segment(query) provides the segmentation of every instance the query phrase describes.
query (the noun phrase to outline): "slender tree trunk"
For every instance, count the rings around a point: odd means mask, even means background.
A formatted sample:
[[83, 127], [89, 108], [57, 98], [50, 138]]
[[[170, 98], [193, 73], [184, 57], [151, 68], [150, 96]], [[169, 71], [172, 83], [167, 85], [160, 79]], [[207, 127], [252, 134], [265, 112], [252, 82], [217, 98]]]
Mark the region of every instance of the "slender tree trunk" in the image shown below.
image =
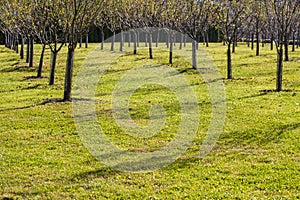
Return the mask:
[[27, 50], [26, 55], [26, 63], [29, 63], [30, 57], [30, 42], [31, 44], [30, 39], [28, 36], [27, 41], [27, 48], [26, 52]]
[[67, 46], [68, 40], [68, 36], [65, 36], [65, 46]]
[[259, 32], [257, 29], [256, 36], [256, 56], [259, 56], [260, 54], [260, 41]]
[[206, 36], [206, 47], [209, 47], [209, 35], [207, 31]]
[[71, 95], [72, 85], [73, 71], [74, 63], [75, 49], [72, 44], [71, 46], [69, 43], [68, 52], [66, 67], [65, 79], [64, 88], [64, 96], [63, 101], [71, 101]]
[[231, 49], [231, 44], [229, 41], [228, 45], [227, 56], [227, 79], [233, 79], [232, 74], [232, 64]]
[[270, 50], [272, 51], [274, 48], [274, 37], [272, 33], [271, 40], [271, 45]]
[[175, 48], [177, 41], [177, 36], [175, 32], [174, 35], [172, 33], [173, 37], [172, 35], [173, 39], [173, 45]]
[[44, 57], [46, 46], [44, 43], [42, 46], [42, 52], [41, 53], [39, 65], [37, 73], [37, 78], [41, 78], [42, 76], [42, 71], [43, 65]]
[[51, 53], [52, 58], [51, 61], [51, 67], [50, 74], [49, 85], [54, 85], [55, 77], [56, 64], [57, 56], [58, 52], [56, 51], [52, 52]]
[[248, 47], [250, 47], [250, 43], [251, 35], [249, 32], [248, 37], [247, 43]]
[[153, 55], [152, 42], [152, 32], [149, 32], [149, 51], [150, 59], [153, 59]]
[[286, 62], [289, 61], [289, 40], [287, 40], [284, 45], [285, 49], [284, 47], [285, 53], [285, 60]]
[[156, 42], [156, 46], [157, 48], [159, 43], [160, 37], [160, 33], [158, 29], [157, 34]]
[[283, 91], [282, 90], [282, 86], [283, 70], [283, 49], [282, 44], [281, 46], [278, 53], [278, 58], [277, 73], [276, 87], [276, 91], [279, 92]]
[[83, 40], [82, 35], [80, 37], [79, 48], [82, 48], [82, 44]]
[[15, 41], [15, 51], [18, 55], [19, 51], [19, 41], [18, 36], [16, 36]]
[[252, 33], [251, 36], [251, 49], [254, 50], [254, 33]]
[[145, 47], [148, 47], [148, 33], [146, 31], [145, 36]]
[[170, 38], [170, 43], [169, 58], [169, 64], [173, 64], [173, 40], [174, 42], [173, 33]]
[[123, 50], [124, 37], [124, 33], [125, 32], [121, 31], [120, 36], [121, 37], [120, 44], [120, 52], [124, 51]]
[[115, 50], [115, 46], [114, 48], [115, 44], [115, 40], [116, 34], [114, 31], [113, 34], [111, 45], [111, 51], [114, 51]]
[[179, 49], [182, 50], [183, 46], [184, 33], [183, 35], [181, 32], [180, 37], [180, 44]]
[[187, 35], [184, 35], [184, 49], [186, 47], [187, 41]]
[[101, 30], [101, 50], [104, 50], [104, 44], [105, 36], [103, 28]]
[[5, 32], [5, 47], [8, 48], [8, 34], [9, 33]]
[[131, 32], [129, 30], [128, 35], [128, 47], [131, 47]]
[[24, 59], [24, 38], [25, 37], [21, 36], [21, 44], [20, 55], [20, 59]]
[[29, 67], [33, 67], [34, 57], [34, 40], [35, 39], [31, 38], [30, 43], [30, 56], [29, 63]]
[[140, 47], [140, 33], [141, 32], [137, 31], [137, 47]]
[[193, 40], [192, 45], [192, 57], [193, 69], [198, 70], [197, 59], [197, 45], [198, 41], [197, 40]]
[[296, 44], [295, 37], [295, 32], [293, 32], [293, 39], [292, 52], [295, 52], [295, 42]]
[[206, 40], [205, 33], [202, 33], [203, 42], [202, 40], [204, 46], [206, 44]]
[[89, 34], [87, 32], [85, 39], [86, 39], [85, 44], [85, 48], [88, 48], [89, 46]]
[[[236, 44], [235, 39], [236, 41], [236, 37], [234, 36], [232, 47], [232, 53], [235, 53]], [[235, 34], [234, 33], [234, 35], [235, 35]]]
[[300, 25], [298, 29], [297, 43], [297, 48], [299, 48], [300, 44]]
[[167, 38], [166, 45], [168, 49], [170, 45], [170, 34], [168, 29]]
[[134, 31], [134, 55], [137, 55], [137, 31]]

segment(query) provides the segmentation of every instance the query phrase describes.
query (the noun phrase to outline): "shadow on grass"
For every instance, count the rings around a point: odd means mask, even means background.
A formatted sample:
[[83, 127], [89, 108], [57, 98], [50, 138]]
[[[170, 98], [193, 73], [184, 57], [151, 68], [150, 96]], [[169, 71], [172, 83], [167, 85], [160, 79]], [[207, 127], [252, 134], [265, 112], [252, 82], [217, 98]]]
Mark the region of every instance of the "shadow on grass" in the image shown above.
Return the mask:
[[8, 111], [12, 111], [23, 110], [33, 108], [38, 106], [42, 106], [48, 104], [63, 103], [68, 103], [68, 101], [64, 101], [63, 99], [58, 98], [54, 98], [52, 99], [44, 99], [43, 102], [37, 104], [27, 105], [29, 106], [16, 107], [12, 108], [0, 109], [0, 112]]
[[0, 72], [31, 72], [36, 71], [36, 68], [35, 67], [21, 66], [13, 66], [15, 67], [7, 68], [0, 70]]
[[96, 179], [94, 178], [108, 179], [115, 175], [119, 174], [123, 173], [122, 172], [112, 169], [108, 167], [103, 167], [105, 168], [97, 169], [81, 173], [74, 176], [69, 180], [74, 181], [75, 181], [79, 179]]
[[288, 90], [283, 90], [280, 92], [279, 92], [276, 90], [261, 90], [259, 91], [260, 93], [247, 96], [243, 97], [236, 98], [238, 99], [236, 100], [241, 100], [245, 99], [254, 98], [258, 97], [265, 96], [272, 93], [294, 93], [291, 95], [295, 96], [297, 94], [294, 92], [300, 92], [300, 90], [294, 89], [286, 89]]
[[43, 77], [33, 76], [24, 76], [24, 79], [22, 80], [26, 80], [37, 79], [45, 79], [49, 77], [41, 76]]
[[292, 131], [297, 129], [300, 128], [300, 123], [290, 123], [292, 124], [287, 124], [274, 126], [270, 127], [266, 127], [267, 130], [256, 129], [254, 128], [243, 131], [232, 131], [226, 134], [222, 134], [220, 140], [224, 140], [229, 142], [226, 143], [231, 143], [231, 144], [235, 145], [246, 144], [244, 145], [250, 144], [265, 145], [273, 142], [277, 142], [284, 138], [284, 134], [288, 131]]

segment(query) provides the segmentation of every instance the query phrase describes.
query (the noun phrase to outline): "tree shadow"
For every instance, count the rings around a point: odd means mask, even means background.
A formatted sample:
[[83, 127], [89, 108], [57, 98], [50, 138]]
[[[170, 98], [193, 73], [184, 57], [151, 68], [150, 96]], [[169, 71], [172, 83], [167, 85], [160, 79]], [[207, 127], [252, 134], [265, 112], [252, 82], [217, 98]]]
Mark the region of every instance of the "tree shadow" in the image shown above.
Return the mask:
[[36, 71], [36, 68], [35, 67], [21, 66], [16, 66], [9, 68], [5, 68], [1, 70], [0, 71], [1, 72], [31, 72]]
[[234, 141], [233, 145], [234, 144], [240, 145], [241, 144], [250, 144], [265, 145], [273, 142], [277, 142], [281, 140], [284, 136], [284, 133], [288, 131], [292, 131], [297, 129], [300, 128], [300, 123], [290, 123], [292, 124], [287, 124], [274, 126], [270, 127], [266, 127], [267, 131], [265, 130], [261, 130], [254, 128], [242, 131], [232, 131], [226, 134], [222, 134], [220, 138], [221, 140], [225, 140]]
[[43, 77], [33, 76], [24, 76], [24, 80], [23, 78], [24, 82], [25, 80], [38, 79], [45, 79], [49, 77], [41, 76]]
[[70, 181], [75, 181], [79, 179], [96, 179], [94, 178], [108, 179], [115, 175], [124, 173], [110, 168], [108, 167], [104, 167], [100, 169], [97, 169], [85, 172], [75, 175], [72, 177], [71, 177]]

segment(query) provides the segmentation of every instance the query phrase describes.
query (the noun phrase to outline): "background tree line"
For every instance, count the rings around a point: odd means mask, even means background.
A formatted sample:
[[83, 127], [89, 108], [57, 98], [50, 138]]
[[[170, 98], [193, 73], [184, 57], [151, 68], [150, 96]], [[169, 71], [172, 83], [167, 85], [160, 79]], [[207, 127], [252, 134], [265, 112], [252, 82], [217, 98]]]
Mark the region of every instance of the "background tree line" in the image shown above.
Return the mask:
[[[137, 29], [143, 29], [145, 45], [149, 47], [149, 57], [153, 59], [153, 42], [157, 47], [159, 40], [159, 33], [155, 33], [150, 27], [157, 27], [167, 33], [166, 44], [170, 51], [170, 63], [172, 63], [173, 43], [176, 42], [175, 31], [182, 33], [179, 40], [181, 49], [186, 34], [193, 40], [193, 68], [197, 70], [197, 52], [199, 41], [204, 41], [207, 48], [211, 39], [210, 34], [214, 33], [218, 35], [217, 40], [221, 39], [227, 47], [227, 78], [233, 80], [232, 55], [235, 51], [239, 41], [246, 41], [253, 50], [256, 42], [256, 56], [260, 55], [260, 44], [270, 43], [270, 49], [276, 49], [278, 57], [276, 91], [282, 91], [283, 62], [289, 60], [289, 48], [291, 43], [293, 52], [300, 44], [300, 0], [174, 0], [51, 0], [0, 0], [0, 29], [4, 35], [5, 46], [14, 50], [20, 54], [20, 58], [24, 59], [26, 54], [26, 60], [31, 68], [33, 64], [34, 44], [39, 42], [43, 47], [36, 77], [42, 77], [42, 72], [44, 52], [46, 47], [50, 48], [52, 56], [49, 84], [54, 84], [55, 78], [56, 59], [63, 46], [67, 46], [68, 51], [66, 65], [64, 92], [63, 101], [71, 101], [71, 94], [75, 52], [76, 48], [81, 47], [84, 39], [88, 47], [89, 37], [94, 37], [96, 31], [102, 43], [101, 50], [105, 38], [112, 35], [111, 51], [115, 51], [115, 33], [121, 33], [120, 51], [122, 52], [125, 40], [124, 31], [131, 31], [128, 36], [129, 46], [132, 40], [134, 53], [136, 55], [141, 36]], [[156, 41], [152, 41], [155, 34]]]

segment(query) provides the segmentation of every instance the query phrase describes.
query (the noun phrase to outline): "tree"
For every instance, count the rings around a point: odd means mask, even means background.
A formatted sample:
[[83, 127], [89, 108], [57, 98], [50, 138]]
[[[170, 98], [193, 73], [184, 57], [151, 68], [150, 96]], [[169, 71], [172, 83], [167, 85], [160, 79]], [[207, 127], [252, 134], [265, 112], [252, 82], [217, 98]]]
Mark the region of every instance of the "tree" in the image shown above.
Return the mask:
[[232, 1], [225, 0], [221, 0], [216, 2], [217, 8], [217, 17], [215, 23], [216, 27], [223, 33], [225, 42], [226, 42], [227, 46], [227, 78], [229, 79], [233, 79], [232, 72], [232, 63], [231, 46], [234, 41], [236, 35], [236, 38], [240, 33], [238, 28], [240, 27], [242, 23], [246, 21], [247, 17], [247, 5], [248, 1], [244, 0], [230, 0]]
[[214, 12], [214, 5], [208, 0], [201, 0], [203, 1], [195, 0], [184, 0], [186, 1], [182, 1], [180, 5], [176, 4], [178, 8], [182, 8], [178, 11], [179, 13], [175, 16], [179, 19], [175, 19], [173, 20], [178, 20], [180, 21], [176, 24], [175, 22], [172, 22], [175, 27], [177, 24], [181, 24], [180, 26], [180, 30], [184, 33], [188, 35], [192, 40], [193, 38], [192, 49], [193, 67], [194, 69], [198, 69], [197, 62], [197, 48], [199, 37], [206, 31], [206, 27], [210, 26], [209, 25], [210, 19], [212, 16]]
[[[66, 34], [65, 30], [66, 28], [66, 24], [64, 20], [64, 14], [62, 13], [64, 4], [64, 2], [59, 0], [34, 0], [34, 9], [33, 16], [34, 14], [35, 33], [41, 41], [43, 45], [42, 55], [47, 44], [50, 47], [52, 60], [51, 61], [51, 67], [50, 71], [49, 86], [54, 84], [56, 64], [57, 57], [59, 52], [62, 48], [65, 42]], [[41, 64], [38, 71], [38, 77], [42, 76], [41, 75]]]
[[265, 13], [263, 9], [265, 6], [263, 1], [259, 0], [253, 0], [250, 5], [250, 9], [249, 16], [252, 20], [251, 21], [253, 24], [253, 32], [255, 33], [256, 37], [256, 56], [259, 56], [260, 54], [260, 35], [265, 25]]
[[283, 67], [283, 57], [284, 53], [283, 50], [284, 46], [288, 43], [292, 33], [293, 27], [299, 22], [300, 12], [300, 0], [264, 0], [266, 7], [265, 14], [266, 12], [268, 28], [273, 32], [274, 36], [274, 41], [276, 45], [277, 53], [277, 68], [276, 87], [276, 91], [282, 91]]
[[66, 30], [65, 30], [69, 37], [68, 50], [66, 68], [65, 76], [64, 93], [63, 101], [71, 101], [72, 81], [74, 64], [75, 50], [77, 46], [79, 36], [88, 32], [88, 28], [95, 22], [98, 12], [99, 14], [103, 8], [103, 0], [63, 0], [64, 4], [65, 4], [63, 12], [65, 17], [64, 18], [66, 25]]

